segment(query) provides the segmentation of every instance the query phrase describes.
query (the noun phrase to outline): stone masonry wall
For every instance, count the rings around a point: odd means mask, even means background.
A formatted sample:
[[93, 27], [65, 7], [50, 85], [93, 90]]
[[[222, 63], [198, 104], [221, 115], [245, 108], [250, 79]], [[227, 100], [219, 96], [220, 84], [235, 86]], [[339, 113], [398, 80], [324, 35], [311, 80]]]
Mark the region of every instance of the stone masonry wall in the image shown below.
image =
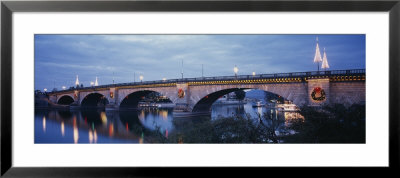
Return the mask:
[[349, 106], [353, 104], [365, 104], [366, 100], [366, 88], [365, 81], [361, 81], [359, 82], [331, 82], [330, 85], [330, 94], [331, 92], [330, 98], [330, 102], [331, 104], [338, 103], [344, 104], [345, 106]]

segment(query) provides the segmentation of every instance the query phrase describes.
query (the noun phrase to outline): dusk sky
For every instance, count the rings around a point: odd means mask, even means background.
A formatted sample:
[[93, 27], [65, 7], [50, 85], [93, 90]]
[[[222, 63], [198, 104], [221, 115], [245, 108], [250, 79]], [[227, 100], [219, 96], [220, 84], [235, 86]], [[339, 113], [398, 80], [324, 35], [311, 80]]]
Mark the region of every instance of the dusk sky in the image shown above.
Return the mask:
[[112, 84], [113, 76], [116, 83], [133, 82], [136, 72], [136, 81], [140, 81], [138, 76], [143, 75], [144, 81], [181, 78], [181, 63], [183, 59], [184, 78], [201, 77], [202, 73], [202, 63], [204, 67], [204, 76], [234, 76], [233, 68], [236, 64], [239, 70], [237, 75], [250, 75], [254, 72], [258, 74], [312, 71], [317, 71], [317, 64], [313, 62], [316, 44], [316, 37], [318, 36], [321, 56], [325, 46], [330, 70], [355, 69], [365, 69], [365, 35], [39, 35], [35, 35], [35, 89], [42, 90], [46, 87], [50, 92], [55, 86], [59, 91], [62, 86], [74, 86], [76, 75], [80, 76], [79, 81], [85, 86], [90, 86], [90, 81], [94, 82], [97, 75], [99, 85]]

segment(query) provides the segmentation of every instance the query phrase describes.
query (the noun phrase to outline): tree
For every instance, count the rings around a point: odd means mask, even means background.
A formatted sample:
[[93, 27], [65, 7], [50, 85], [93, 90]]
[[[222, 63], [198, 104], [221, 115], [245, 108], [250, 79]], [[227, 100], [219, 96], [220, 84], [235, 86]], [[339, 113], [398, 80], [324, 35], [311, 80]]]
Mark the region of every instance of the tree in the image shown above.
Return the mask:
[[266, 92], [265, 96], [265, 100], [268, 101], [275, 100], [279, 103], [284, 103], [284, 98], [276, 94], [272, 93]]
[[347, 108], [341, 104], [334, 104], [320, 108], [305, 106], [301, 107], [300, 113], [304, 116], [305, 120], [303, 121], [299, 120], [290, 122], [290, 128], [297, 132], [297, 134], [286, 137], [286, 142], [298, 143], [365, 143], [365, 105], [352, 105], [351, 107]]
[[239, 90], [234, 92], [236, 96], [237, 99], [239, 100], [243, 100], [245, 98], [246, 94], [243, 90]]
[[39, 90], [35, 90], [35, 96], [38, 96], [42, 94], [43, 93]]

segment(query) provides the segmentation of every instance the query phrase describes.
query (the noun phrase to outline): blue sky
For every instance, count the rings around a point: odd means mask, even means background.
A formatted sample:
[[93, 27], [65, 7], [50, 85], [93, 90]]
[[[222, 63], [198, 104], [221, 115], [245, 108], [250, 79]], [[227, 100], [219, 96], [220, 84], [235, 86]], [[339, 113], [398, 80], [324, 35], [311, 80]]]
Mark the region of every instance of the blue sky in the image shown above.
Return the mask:
[[69, 87], [74, 85], [76, 76], [79, 75], [79, 80], [85, 86], [90, 86], [90, 82], [97, 76], [100, 85], [111, 84], [114, 76], [115, 83], [134, 82], [134, 73], [136, 73], [136, 81], [139, 81], [139, 75], [143, 75], [143, 81], [181, 78], [181, 61], [183, 60], [184, 77], [202, 77], [202, 63], [204, 67], [204, 76], [219, 76], [234, 75], [233, 68], [237, 65], [239, 75], [269, 73], [313, 71], [317, 71], [317, 64], [313, 63], [317, 36], [319, 40], [321, 55], [325, 46], [330, 70], [353, 69], [365, 68], [365, 35], [320, 35], [35, 35], [35, 89], [42, 90], [46, 88], [50, 90], [55, 87], [59, 89], [63, 86]]

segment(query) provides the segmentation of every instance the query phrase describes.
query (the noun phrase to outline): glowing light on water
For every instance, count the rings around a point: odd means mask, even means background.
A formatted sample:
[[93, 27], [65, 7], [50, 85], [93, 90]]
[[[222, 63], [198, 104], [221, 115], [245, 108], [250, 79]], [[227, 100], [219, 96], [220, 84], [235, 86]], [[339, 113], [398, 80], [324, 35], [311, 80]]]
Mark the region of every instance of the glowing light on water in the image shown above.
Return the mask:
[[88, 135], [89, 139], [89, 143], [93, 143], [93, 138], [94, 140], [93, 135], [93, 134], [92, 130], [89, 129]]
[[74, 116], [73, 121], [73, 137], [75, 145], [77, 142], [78, 144], [79, 136], [79, 131], [77, 125], [77, 121], [76, 116]]
[[144, 120], [145, 116], [145, 114], [144, 110], [142, 110], [139, 116], [138, 116], [140, 120]]
[[144, 133], [142, 131], [141, 137], [139, 139], [139, 143], [142, 144], [144, 140]]
[[257, 113], [261, 115], [263, 115], [262, 108], [263, 107], [257, 107]]
[[107, 126], [107, 117], [105, 112], [104, 111], [100, 113], [100, 117], [103, 124], [103, 125]]
[[114, 127], [113, 123], [110, 123], [109, 128], [109, 135], [110, 137], [114, 135]]
[[167, 120], [168, 118], [168, 111], [164, 110], [160, 110], [162, 111], [159, 111], [159, 115], [163, 120]]
[[88, 135], [89, 139], [89, 143], [97, 143], [97, 134], [96, 130], [93, 131], [89, 129]]
[[61, 133], [64, 138], [65, 135], [65, 130], [64, 121], [62, 121], [61, 124]]
[[42, 122], [43, 124], [42, 123], [43, 127], [43, 131], [46, 132], [46, 118], [44, 115], [43, 118]]
[[97, 143], [97, 139], [98, 139], [97, 135], [97, 131], [95, 129], [94, 131], [94, 142]]

